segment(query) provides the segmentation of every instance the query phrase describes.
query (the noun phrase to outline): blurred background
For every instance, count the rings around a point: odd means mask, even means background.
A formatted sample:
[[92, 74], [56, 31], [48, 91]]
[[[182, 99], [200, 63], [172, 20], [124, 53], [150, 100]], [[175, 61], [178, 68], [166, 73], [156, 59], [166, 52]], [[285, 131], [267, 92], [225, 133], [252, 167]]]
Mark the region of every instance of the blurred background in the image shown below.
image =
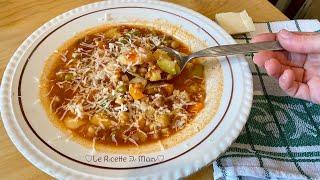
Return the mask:
[[293, 19], [320, 19], [320, 0], [269, 0], [272, 4], [282, 11], [288, 18]]

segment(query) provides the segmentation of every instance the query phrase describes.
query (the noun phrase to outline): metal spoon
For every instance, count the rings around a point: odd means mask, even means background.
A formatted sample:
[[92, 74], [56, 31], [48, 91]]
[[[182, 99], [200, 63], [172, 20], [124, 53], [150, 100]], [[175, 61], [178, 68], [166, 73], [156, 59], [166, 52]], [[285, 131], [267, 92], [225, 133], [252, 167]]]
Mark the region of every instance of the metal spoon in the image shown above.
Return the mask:
[[[270, 41], [268, 42], [251, 43], [245, 44], [238, 44], [226, 45], [216, 46], [201, 50], [191, 54], [187, 56], [183, 55], [179, 52], [171, 48], [167, 47], [159, 47], [163, 50], [167, 52], [171, 55], [174, 56], [177, 61], [179, 66], [180, 66], [180, 72], [184, 69], [185, 65], [191, 60], [195, 58], [204, 57], [215, 57], [240, 54], [252, 53], [267, 50], [283, 50], [283, 49], [278, 41]], [[127, 72], [132, 75], [138, 77], [142, 77], [136, 73], [129, 71]]]
[[187, 56], [182, 55], [181, 53], [171, 48], [165, 47], [161, 48], [165, 51], [174, 56], [177, 60], [181, 70], [180, 72], [181, 72], [187, 63], [191, 60], [195, 58], [204, 57], [215, 57], [240, 54], [252, 53], [267, 50], [284, 50], [278, 41], [270, 41], [268, 42], [251, 43], [245, 44], [239, 44], [225, 45], [210, 47], [209, 48], [198, 51]]

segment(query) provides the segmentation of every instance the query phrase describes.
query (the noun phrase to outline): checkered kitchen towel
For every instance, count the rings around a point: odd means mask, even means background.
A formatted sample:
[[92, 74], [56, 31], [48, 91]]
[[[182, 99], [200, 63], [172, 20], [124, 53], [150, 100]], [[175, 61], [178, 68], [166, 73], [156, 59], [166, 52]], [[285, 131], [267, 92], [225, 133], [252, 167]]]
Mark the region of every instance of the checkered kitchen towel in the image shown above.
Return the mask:
[[[252, 63], [252, 54], [248, 54], [247, 56], [253, 76], [254, 92], [253, 106], [248, 121], [237, 140], [231, 146], [214, 164], [214, 178], [219, 179], [320, 179], [320, 106], [302, 100], [296, 99], [286, 96], [280, 88], [276, 80], [267, 76], [266, 72]], [[245, 43], [250, 41], [251, 37], [257, 34], [271, 32], [277, 32], [282, 29], [286, 29], [290, 31], [315, 32], [320, 32], [320, 22], [317, 20], [294, 20], [288, 21], [265, 23], [255, 23], [256, 31], [245, 35], [240, 35], [234, 38], [240, 43]]]

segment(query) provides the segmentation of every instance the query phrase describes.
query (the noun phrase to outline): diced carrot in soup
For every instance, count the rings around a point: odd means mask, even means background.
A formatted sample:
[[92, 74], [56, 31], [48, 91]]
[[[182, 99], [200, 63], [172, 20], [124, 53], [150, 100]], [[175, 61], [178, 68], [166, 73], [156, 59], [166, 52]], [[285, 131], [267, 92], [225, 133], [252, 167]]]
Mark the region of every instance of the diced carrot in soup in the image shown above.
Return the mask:
[[140, 83], [136, 83], [134, 84], [130, 84], [129, 87], [129, 92], [133, 99], [138, 100], [144, 97], [143, 90], [143, 85]]
[[200, 111], [204, 106], [204, 104], [199, 102], [194, 103], [196, 104], [190, 105], [188, 106], [187, 110], [192, 113], [196, 113]]
[[131, 52], [127, 54], [127, 56], [130, 62], [131, 61], [133, 63], [134, 63], [138, 60], [137, 53], [134, 51], [129, 51]]

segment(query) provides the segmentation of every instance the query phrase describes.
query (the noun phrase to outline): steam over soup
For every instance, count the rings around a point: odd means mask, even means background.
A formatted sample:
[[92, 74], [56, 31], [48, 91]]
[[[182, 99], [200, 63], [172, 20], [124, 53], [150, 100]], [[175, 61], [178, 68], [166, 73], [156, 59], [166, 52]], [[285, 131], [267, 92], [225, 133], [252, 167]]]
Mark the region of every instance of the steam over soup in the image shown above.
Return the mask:
[[[204, 107], [205, 90], [203, 66], [196, 62], [188, 63], [185, 69], [181, 72], [176, 60], [158, 47], [167, 46], [185, 54], [190, 54], [189, 48], [184, 44], [170, 35], [148, 27], [140, 26], [123, 25], [119, 26], [110, 26], [102, 28], [97, 32], [88, 33], [78, 37], [71, 43], [67, 44], [67, 48], [61, 48], [48, 60], [47, 65], [51, 64], [49, 69], [44, 69], [41, 81], [41, 96], [42, 102], [49, 102], [48, 112], [53, 113], [56, 120], [65, 129], [69, 130], [75, 136], [89, 140], [93, 140], [97, 143], [117, 146], [132, 145], [139, 145], [166, 138], [182, 129], [195, 118], [197, 114]], [[127, 72], [133, 71], [142, 77], [134, 77]], [[166, 81], [157, 81], [165, 78]]]

